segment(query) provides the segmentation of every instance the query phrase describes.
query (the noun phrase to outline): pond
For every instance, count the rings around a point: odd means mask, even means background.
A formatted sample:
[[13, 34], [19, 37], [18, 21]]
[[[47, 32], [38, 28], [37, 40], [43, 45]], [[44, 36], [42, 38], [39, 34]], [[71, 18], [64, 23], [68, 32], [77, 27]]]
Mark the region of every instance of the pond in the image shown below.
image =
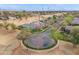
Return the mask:
[[25, 46], [32, 49], [38, 50], [42, 50], [51, 48], [56, 45], [57, 41], [51, 38], [49, 35], [48, 30], [47, 32], [43, 32], [41, 33], [35, 34], [31, 36], [27, 39], [23, 40], [23, 42], [24, 46]]

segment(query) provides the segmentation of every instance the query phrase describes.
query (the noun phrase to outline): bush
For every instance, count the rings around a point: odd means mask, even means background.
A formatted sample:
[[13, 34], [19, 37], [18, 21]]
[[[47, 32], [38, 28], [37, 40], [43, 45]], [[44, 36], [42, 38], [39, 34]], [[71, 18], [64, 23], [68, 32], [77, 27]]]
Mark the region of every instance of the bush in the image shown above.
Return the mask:
[[50, 33], [50, 36], [55, 39], [58, 40], [58, 39], [63, 40], [64, 38], [64, 36], [58, 31], [56, 29], [52, 29]]
[[53, 15], [53, 19], [55, 20], [56, 19], [56, 15]]
[[7, 23], [6, 20], [3, 24], [3, 26], [7, 31], [8, 29], [9, 23]]
[[3, 23], [0, 23], [0, 28], [4, 27], [3, 26]]
[[9, 26], [12, 27], [10, 28], [14, 30], [18, 28], [17, 27], [14, 23], [10, 23]]
[[73, 19], [73, 16], [71, 15], [69, 15], [65, 17], [64, 20], [63, 25], [67, 25], [70, 24]]
[[57, 40], [61, 40], [65, 41], [70, 42], [73, 44], [73, 47], [77, 47], [75, 46], [79, 44], [79, 27], [74, 27], [71, 32], [72, 33], [68, 34], [64, 32], [57, 31], [57, 29], [53, 29], [50, 33], [51, 33], [51, 37]]
[[17, 36], [17, 37], [19, 40], [23, 40], [30, 36], [32, 34], [30, 30], [21, 30], [21, 31]]
[[73, 27], [71, 33], [71, 42], [72, 42], [74, 46], [78, 44], [79, 44], [79, 27]]
[[18, 30], [22, 30], [23, 28], [23, 26], [18, 26], [17, 28]]

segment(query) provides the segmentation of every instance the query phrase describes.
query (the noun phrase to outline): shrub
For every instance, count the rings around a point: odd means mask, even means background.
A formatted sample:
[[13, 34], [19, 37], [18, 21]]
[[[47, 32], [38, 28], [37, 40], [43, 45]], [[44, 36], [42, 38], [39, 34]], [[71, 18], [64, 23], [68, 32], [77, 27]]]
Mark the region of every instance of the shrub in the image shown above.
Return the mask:
[[0, 23], [0, 28], [4, 27], [3, 26], [3, 23]]
[[73, 19], [73, 16], [71, 15], [69, 15], [65, 17], [63, 23], [63, 25], [67, 25], [70, 24]]
[[12, 27], [10, 28], [14, 30], [18, 28], [17, 27], [14, 23], [10, 23], [9, 26]]
[[17, 28], [18, 30], [22, 30], [23, 28], [23, 26], [18, 26]]
[[9, 23], [7, 23], [6, 20], [3, 24], [3, 26], [7, 31], [8, 29]]
[[77, 45], [78, 43], [79, 45], [79, 27], [73, 27], [71, 33], [71, 42], [73, 43], [73, 47]]
[[56, 19], [56, 15], [53, 15], [53, 19], [55, 20]]
[[60, 40], [64, 39], [64, 37], [60, 32], [55, 29], [52, 29], [50, 33], [50, 36], [55, 39], [57, 40], [60, 39]]
[[74, 27], [71, 32], [72, 33], [68, 34], [64, 32], [56, 31], [58, 30], [54, 29], [49, 33], [51, 33], [51, 37], [57, 40], [61, 40], [65, 41], [70, 42], [73, 44], [73, 47], [77, 47], [75, 46], [79, 44], [79, 27]]
[[28, 36], [32, 34], [30, 30], [21, 30], [21, 31], [17, 36], [17, 37], [19, 40], [23, 40], [27, 38], [28, 37], [30, 37]]

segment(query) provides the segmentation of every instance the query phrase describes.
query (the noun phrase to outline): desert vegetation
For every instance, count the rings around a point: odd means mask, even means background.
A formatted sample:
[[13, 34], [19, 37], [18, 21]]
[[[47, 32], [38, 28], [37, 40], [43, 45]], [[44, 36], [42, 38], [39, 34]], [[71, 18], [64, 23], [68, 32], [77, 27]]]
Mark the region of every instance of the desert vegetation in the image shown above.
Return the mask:
[[[48, 11], [31, 11], [33, 12], [25, 11], [0, 11], [0, 29], [3, 29], [1, 30], [5, 29], [4, 32], [6, 29], [7, 33], [9, 31], [14, 31], [14, 32], [18, 30], [19, 32], [16, 36], [16, 40], [17, 38], [19, 42], [20, 41], [26, 40], [31, 38], [34, 42], [34, 37], [35, 39], [39, 39], [40, 40], [36, 41], [38, 45], [42, 45], [38, 42], [42, 42], [41, 37], [46, 38], [44, 39], [48, 39], [53, 38], [50, 40], [55, 40], [57, 43], [57, 41], [61, 41], [68, 42], [72, 44], [72, 47], [78, 48], [76, 47], [79, 46], [79, 24], [78, 22], [79, 18], [78, 14], [79, 12], [69, 12], [61, 11], [63, 12]], [[43, 45], [47, 46], [45, 45], [49, 42], [45, 41], [46, 43]], [[30, 22], [30, 18], [31, 20], [31, 21], [33, 22]], [[32, 20], [36, 20], [34, 21], [32, 21]], [[57, 44], [56, 42], [55, 46]], [[48, 35], [49, 33], [49, 37]], [[18, 23], [20, 24], [17, 24]]]

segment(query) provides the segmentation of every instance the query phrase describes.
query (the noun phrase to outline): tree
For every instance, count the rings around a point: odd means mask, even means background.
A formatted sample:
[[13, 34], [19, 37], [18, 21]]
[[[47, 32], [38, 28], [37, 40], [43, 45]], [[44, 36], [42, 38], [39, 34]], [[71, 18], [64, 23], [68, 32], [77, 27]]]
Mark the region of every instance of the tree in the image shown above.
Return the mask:
[[22, 20], [22, 16], [21, 12], [16, 12], [16, 18]]
[[52, 15], [54, 16], [50, 18], [53, 20], [53, 23], [56, 22], [57, 16], [56, 15]]
[[73, 47], [76, 47], [77, 44], [78, 46], [79, 42], [79, 27], [73, 27], [71, 34], [71, 42], [73, 43]]
[[51, 30], [50, 35], [51, 37], [57, 40], [63, 40], [64, 38], [64, 37], [59, 31], [58, 32], [55, 28]]
[[20, 22], [24, 16], [25, 20], [26, 19], [31, 15], [25, 12], [27, 11], [24, 10], [22, 11], [16, 12], [16, 16], [18, 17], [15, 18], [20, 19]]
[[22, 17], [25, 17], [26, 19], [29, 18], [27, 17], [31, 15], [29, 13], [28, 15], [24, 9], [22, 12]]
[[54, 29], [49, 33], [51, 33], [51, 37], [55, 39], [56, 40], [61, 40], [69, 42], [73, 44], [73, 47], [76, 47], [79, 43], [79, 26], [78, 28], [74, 28], [71, 34], [67, 34], [63, 32], [58, 31], [55, 29]]
[[65, 26], [69, 24], [70, 24], [73, 19], [73, 16], [71, 15], [69, 15], [65, 17], [63, 22], [63, 26], [64, 24]]
[[56, 20], [56, 15], [53, 15], [53, 19]]

